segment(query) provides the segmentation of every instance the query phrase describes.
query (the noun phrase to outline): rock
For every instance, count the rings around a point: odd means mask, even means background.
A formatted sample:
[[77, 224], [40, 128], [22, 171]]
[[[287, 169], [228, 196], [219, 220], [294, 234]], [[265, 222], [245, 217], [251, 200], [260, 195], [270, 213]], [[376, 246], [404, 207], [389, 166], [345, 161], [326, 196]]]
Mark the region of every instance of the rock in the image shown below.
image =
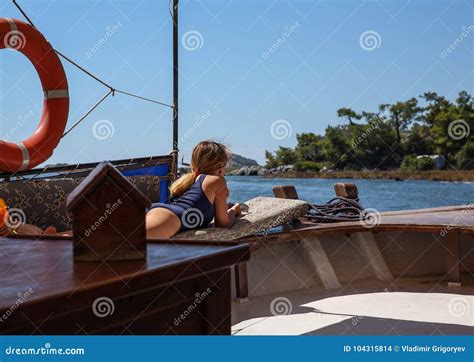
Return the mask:
[[292, 165], [281, 165], [276, 168], [276, 172], [283, 173], [289, 172], [294, 170], [294, 166]]
[[268, 169], [261, 166], [255, 165], [250, 166], [246, 166], [233, 170], [228, 173], [229, 175], [240, 176], [263, 176], [271, 174], [280, 173], [285, 173], [294, 171], [295, 169], [293, 165], [283, 165], [273, 168]]
[[252, 166], [258, 166], [258, 164], [255, 160], [248, 158], [235, 154], [231, 154], [230, 167], [235, 168], [233, 167], [241, 168], [247, 166], [247, 167]]
[[251, 176], [264, 175], [268, 172], [267, 171], [266, 169], [260, 166], [256, 165], [251, 165], [253, 166], [245, 166], [229, 172], [229, 175], [244, 176]]
[[249, 167], [248, 168], [247, 175], [251, 176], [255, 176], [258, 175], [258, 172], [260, 168], [259, 166], [251, 166]]

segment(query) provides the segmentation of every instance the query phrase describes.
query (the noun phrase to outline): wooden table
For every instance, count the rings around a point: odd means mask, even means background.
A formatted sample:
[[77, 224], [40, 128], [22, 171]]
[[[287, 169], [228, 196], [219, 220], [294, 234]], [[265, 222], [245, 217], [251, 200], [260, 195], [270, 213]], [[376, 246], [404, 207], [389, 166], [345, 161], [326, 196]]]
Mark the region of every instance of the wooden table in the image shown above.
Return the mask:
[[72, 241], [61, 239], [0, 239], [0, 334], [231, 334], [231, 287], [230, 268], [235, 264], [246, 261], [250, 258], [249, 246], [229, 243], [222, 245], [199, 242], [170, 243], [166, 241], [147, 243], [147, 261], [72, 262]]

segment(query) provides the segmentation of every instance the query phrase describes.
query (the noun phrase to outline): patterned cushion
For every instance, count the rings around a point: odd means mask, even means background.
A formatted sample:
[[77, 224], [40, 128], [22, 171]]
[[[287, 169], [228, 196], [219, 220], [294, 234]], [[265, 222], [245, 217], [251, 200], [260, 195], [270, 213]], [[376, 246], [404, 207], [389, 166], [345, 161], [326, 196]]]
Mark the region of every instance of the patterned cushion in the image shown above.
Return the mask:
[[[265, 197], [258, 197], [245, 202], [242, 208], [242, 216], [237, 218], [234, 225], [230, 228], [217, 228], [213, 227], [182, 232], [172, 238], [182, 240], [194, 239], [220, 241], [218, 240], [234, 240], [242, 237], [261, 233], [265, 234], [272, 228], [286, 224], [306, 214], [309, 208], [309, 204], [305, 201], [288, 199]], [[244, 210], [248, 207], [247, 211]]]
[[[26, 217], [26, 222], [44, 228], [51, 225], [56, 227], [60, 231], [70, 230], [72, 219], [70, 214], [66, 212], [65, 203], [68, 195], [83, 179], [83, 177], [70, 178], [46, 179], [7, 182], [0, 182], [0, 197], [5, 200], [10, 209], [15, 208], [20, 210]], [[126, 178], [132, 183], [145, 195], [153, 202], [159, 202], [160, 198], [160, 177], [156, 176], [143, 176], [131, 176]]]

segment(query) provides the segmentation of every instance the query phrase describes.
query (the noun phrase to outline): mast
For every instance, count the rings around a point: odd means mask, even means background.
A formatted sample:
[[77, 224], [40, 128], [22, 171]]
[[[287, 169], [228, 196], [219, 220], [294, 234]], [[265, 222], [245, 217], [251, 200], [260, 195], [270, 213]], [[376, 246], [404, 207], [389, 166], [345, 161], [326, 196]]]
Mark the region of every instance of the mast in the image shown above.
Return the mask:
[[173, 108], [173, 150], [176, 154], [176, 164], [178, 159], [179, 146], [178, 142], [179, 138], [178, 128], [179, 114], [179, 108], [178, 103], [179, 99], [178, 86], [178, 59], [179, 43], [178, 20], [178, 8], [179, 0], [173, 0]]

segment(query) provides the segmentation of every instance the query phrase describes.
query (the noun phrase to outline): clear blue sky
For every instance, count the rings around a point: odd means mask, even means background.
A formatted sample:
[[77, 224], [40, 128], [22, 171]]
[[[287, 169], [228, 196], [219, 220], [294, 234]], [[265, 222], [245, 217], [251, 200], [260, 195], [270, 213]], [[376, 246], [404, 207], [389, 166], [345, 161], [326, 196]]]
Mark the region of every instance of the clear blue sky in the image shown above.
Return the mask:
[[[264, 162], [264, 149], [275, 150], [279, 145], [295, 146], [297, 133], [308, 132], [323, 133], [327, 125], [339, 123], [335, 110], [348, 105], [356, 110], [375, 110], [378, 104], [404, 100], [432, 89], [453, 100], [461, 89], [473, 92], [474, 31], [470, 32], [444, 58], [440, 54], [462, 35], [463, 27], [473, 26], [473, 3], [467, 0], [449, 1], [303, 1], [239, 0], [187, 1], [181, 0], [180, 36], [190, 31], [199, 32], [198, 49], [190, 50], [180, 47], [180, 91], [182, 152], [188, 159], [193, 145], [203, 139], [212, 138], [225, 141], [234, 152]], [[19, 1], [35, 24], [54, 46], [116, 87], [167, 102], [172, 102], [171, 71], [171, 21], [166, 0], [89, 1], [69, 0]], [[61, 142], [52, 158], [47, 163], [92, 161], [163, 154], [172, 150], [171, 110], [118, 95], [110, 99]], [[24, 124], [11, 137], [15, 142], [26, 138], [36, 128], [42, 107], [42, 94], [39, 81], [33, 67], [22, 54], [4, 49], [0, 54], [0, 134], [2, 138], [22, 119]], [[70, 87], [71, 106], [69, 127], [107, 90], [65, 63]], [[270, 132], [271, 124], [283, 118], [291, 125], [292, 135], [278, 141]], [[94, 137], [94, 124], [107, 119], [113, 126], [113, 136], [105, 139]], [[364, 50], [360, 43], [361, 34], [367, 31], [377, 32], [376, 49]], [[10, 1], [2, 0], [0, 10], [1, 17], [23, 18]], [[206, 117], [193, 128], [193, 124], [207, 112]], [[272, 46], [273, 53], [262, 56]], [[87, 55], [96, 46], [96, 53]]]

